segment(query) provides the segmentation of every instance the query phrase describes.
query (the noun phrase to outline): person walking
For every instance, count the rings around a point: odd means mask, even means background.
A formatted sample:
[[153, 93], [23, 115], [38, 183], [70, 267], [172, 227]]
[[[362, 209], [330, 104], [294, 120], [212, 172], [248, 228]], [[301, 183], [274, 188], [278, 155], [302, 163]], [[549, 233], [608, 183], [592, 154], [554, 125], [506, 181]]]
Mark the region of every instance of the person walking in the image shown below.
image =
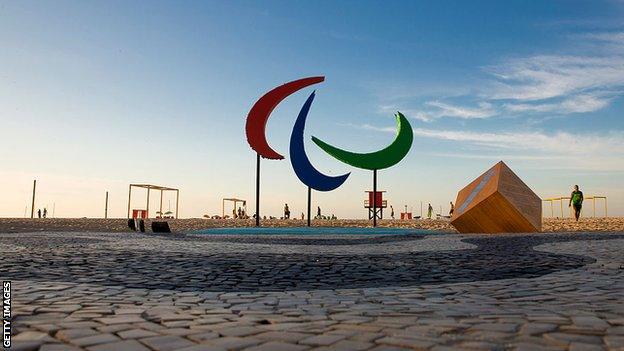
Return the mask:
[[321, 219], [321, 210], [320, 206], [317, 206], [317, 218], [320, 219]]
[[38, 209], [37, 214], [38, 212], [38, 218], [42, 218], [42, 213], [41, 209]]
[[449, 217], [453, 217], [452, 216], [454, 212], [454, 205], [452, 201], [450, 203]]
[[289, 219], [290, 217], [290, 212], [287, 202], [284, 207], [284, 219]]
[[569, 208], [571, 205], [574, 209], [575, 213], [575, 220], [578, 221], [581, 213], [582, 205], [584, 199], [582, 191], [579, 190], [579, 186], [578, 185], [574, 185], [574, 189], [571, 194], [569, 204]]
[[392, 204], [390, 207], [391, 211], [391, 215], [390, 213], [392, 219], [395, 219], [395, 215], [394, 210]]
[[47, 208], [44, 208], [43, 211], [43, 215], [42, 213], [43, 218], [46, 218], [47, 216]]
[[431, 204], [429, 202], [428, 207], [428, 219], [431, 219], [432, 217], [433, 212], [433, 208]]

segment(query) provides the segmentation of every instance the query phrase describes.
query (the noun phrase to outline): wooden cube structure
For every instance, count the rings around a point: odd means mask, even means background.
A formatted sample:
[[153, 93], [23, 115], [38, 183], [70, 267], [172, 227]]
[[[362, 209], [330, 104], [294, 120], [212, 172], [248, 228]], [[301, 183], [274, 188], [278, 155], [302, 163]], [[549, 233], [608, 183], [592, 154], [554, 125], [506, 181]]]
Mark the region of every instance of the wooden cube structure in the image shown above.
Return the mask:
[[541, 230], [542, 214], [542, 201], [504, 162], [500, 161], [491, 168], [469, 184], [458, 193], [455, 210], [451, 219], [451, 224], [461, 233], [495, 233], [518, 232], [536, 232]]

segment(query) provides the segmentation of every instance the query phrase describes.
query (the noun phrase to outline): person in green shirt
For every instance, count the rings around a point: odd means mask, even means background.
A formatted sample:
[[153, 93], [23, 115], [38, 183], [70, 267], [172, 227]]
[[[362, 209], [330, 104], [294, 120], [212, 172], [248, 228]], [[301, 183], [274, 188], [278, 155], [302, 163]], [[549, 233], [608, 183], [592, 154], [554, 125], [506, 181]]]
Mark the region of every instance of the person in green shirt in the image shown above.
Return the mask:
[[579, 186], [575, 185], [570, 197], [569, 206], [573, 206], [575, 213], [575, 218], [577, 222], [579, 219], [582, 207], [583, 199], [584, 201], [583, 193], [579, 190]]

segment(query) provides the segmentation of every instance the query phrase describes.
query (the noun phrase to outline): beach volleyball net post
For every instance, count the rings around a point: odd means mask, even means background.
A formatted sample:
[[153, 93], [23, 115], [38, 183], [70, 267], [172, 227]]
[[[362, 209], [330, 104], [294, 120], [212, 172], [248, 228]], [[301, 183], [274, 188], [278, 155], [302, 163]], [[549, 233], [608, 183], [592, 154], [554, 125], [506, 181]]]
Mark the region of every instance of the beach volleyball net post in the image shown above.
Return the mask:
[[130, 184], [129, 187], [128, 206], [127, 215], [130, 219], [131, 209], [132, 188], [140, 188], [147, 189], [146, 204], [145, 209], [146, 213], [146, 217], [149, 218], [150, 191], [153, 190], [160, 191], [159, 213], [162, 218], [163, 211], [163, 195], [165, 191], [172, 191], [176, 193], [175, 215], [175, 219], [179, 218], [178, 217], [179, 203], [179, 189], [175, 188], [168, 187], [150, 184]]
[[[570, 197], [566, 196], [556, 197], [542, 199], [542, 201], [550, 204], [550, 217], [553, 218], [555, 217], [555, 207], [558, 207], [560, 216], [559, 218], [573, 217], [573, 210], [571, 209], [568, 210], [569, 213], [566, 217], [565, 213], [564, 208], [569, 206], [565, 203], [570, 201]], [[594, 195], [595, 196], [588, 196], [584, 197], [584, 204], [587, 200], [592, 202], [592, 217], [596, 217], [596, 200], [604, 200], [604, 217], [608, 217], [608, 210], [607, 197]], [[581, 210], [581, 216], [585, 211], [586, 206], [583, 206]], [[558, 206], [555, 205], [559, 202]]]

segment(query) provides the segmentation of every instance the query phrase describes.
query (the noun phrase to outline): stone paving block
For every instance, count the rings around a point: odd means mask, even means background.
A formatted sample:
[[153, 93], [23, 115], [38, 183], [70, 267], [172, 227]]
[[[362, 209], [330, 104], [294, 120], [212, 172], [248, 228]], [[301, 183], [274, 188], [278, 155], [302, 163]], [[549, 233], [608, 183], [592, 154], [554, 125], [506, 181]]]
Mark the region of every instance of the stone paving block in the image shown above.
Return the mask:
[[203, 344], [199, 344], [201, 345], [196, 345], [184, 348], [177, 350], [178, 351], [227, 351], [227, 349], [221, 347], [213, 346], [215, 345]]
[[384, 337], [374, 341], [379, 344], [387, 344], [392, 346], [396, 346], [410, 348], [421, 349], [425, 349], [433, 347], [436, 343], [426, 340], [414, 339], [406, 338], [388, 337]]
[[[521, 342], [516, 344], [514, 350], [517, 351], [548, 351], [557, 350], [557, 349], [550, 346], [546, 346], [538, 344], [525, 342]], [[561, 348], [558, 350], [565, 350], [565, 348]]]
[[13, 351], [35, 351], [39, 349], [43, 342], [38, 340], [32, 340], [28, 341], [13, 341], [10, 349], [6, 349], [4, 350]]
[[136, 339], [159, 335], [158, 333], [151, 331], [143, 329], [129, 329], [131, 330], [126, 330], [118, 332], [117, 335], [123, 339]]
[[126, 340], [118, 342], [110, 343], [93, 346], [87, 348], [88, 351], [150, 351], [150, 349], [146, 347], [137, 341], [135, 340]]
[[578, 316], [574, 317], [571, 317], [573, 324], [580, 327], [585, 328], [604, 330], [610, 326], [607, 322], [597, 317], [593, 316]]
[[58, 341], [51, 337], [50, 337], [48, 333], [45, 333], [37, 331], [24, 331], [12, 337], [13, 342], [14, 341], [30, 341], [53, 342], [58, 342]]
[[356, 334], [349, 337], [348, 339], [351, 340], [355, 341], [372, 342], [376, 340], [385, 336], [385, 334], [381, 333], [360, 332]]
[[518, 329], [518, 325], [514, 324], [492, 323], [486, 323], [482, 324], [476, 324], [469, 328], [469, 332], [471, 330], [479, 330], [499, 332], [508, 333], [513, 333]]
[[62, 322], [58, 325], [64, 329], [77, 329], [90, 328], [94, 328], [102, 326], [102, 324], [92, 321], [82, 321], [78, 322]]
[[273, 341], [243, 349], [246, 351], [301, 351], [309, 349], [309, 346], [301, 345], [294, 344], [277, 341]]
[[114, 333], [135, 328], [135, 326], [131, 324], [127, 324], [123, 323], [125, 324], [117, 324], [105, 325], [95, 328], [101, 332], [108, 333]]
[[611, 349], [624, 349], [624, 336], [605, 336], [604, 339], [605, 344]]
[[82, 328], [78, 329], [66, 329], [60, 330], [56, 332], [55, 337], [60, 340], [69, 342], [74, 339], [84, 338], [84, 337], [92, 335], [100, 334], [100, 333], [90, 328]]
[[83, 349], [74, 346], [63, 344], [43, 344], [39, 349], [39, 351], [80, 351]]
[[229, 350], [239, 350], [248, 347], [254, 346], [264, 342], [259, 339], [252, 337], [240, 338], [242, 337], [222, 337], [220, 338], [211, 340], [210, 343], [212, 345], [225, 348]]
[[234, 336], [243, 337], [261, 333], [263, 330], [253, 326], [238, 326], [234, 327], [215, 329], [216, 332], [223, 336]]
[[187, 328], [166, 328], [168, 329], [164, 329], [159, 332], [161, 334], [173, 335], [178, 336], [184, 336], [195, 333], [196, 332], [192, 330]]
[[384, 345], [379, 345], [369, 350], [372, 351], [413, 351], [413, 349], [411, 348], [407, 348], [394, 346]]
[[305, 333], [294, 332], [282, 331], [269, 331], [258, 334], [254, 335], [254, 337], [265, 340], [275, 340], [293, 343], [297, 343], [298, 341], [302, 340], [311, 336], [311, 334]]
[[557, 332], [553, 333], [548, 333], [544, 334], [544, 339], [552, 341], [558, 344], [568, 345], [573, 342], [577, 342], [598, 345], [602, 345], [602, 338], [595, 336], [574, 334], [564, 333], [560, 333]]
[[357, 341], [349, 340], [342, 340], [335, 343], [325, 347], [328, 351], [345, 350], [357, 351], [366, 350], [376, 345], [374, 343], [368, 342]]
[[546, 323], [530, 322], [532, 323], [527, 323], [522, 326], [520, 330], [520, 334], [533, 335], [537, 334], [541, 334], [554, 331], [559, 327], [555, 324]]
[[345, 336], [341, 335], [320, 334], [303, 339], [298, 342], [302, 344], [321, 346], [325, 346], [330, 345], [341, 340], [345, 339]]
[[206, 331], [208, 332], [204, 332], [195, 334], [191, 334], [187, 336], [187, 338], [193, 341], [198, 342], [205, 342], [209, 340], [218, 338], [219, 334], [215, 332], [211, 331]]
[[157, 336], [139, 339], [140, 342], [157, 351], [174, 351], [182, 348], [192, 346], [196, 344], [184, 338], [177, 336], [169, 336]]
[[81, 347], [84, 347], [98, 344], [115, 342], [120, 340], [116, 335], [111, 334], [105, 333], [107, 334], [97, 334], [79, 338], [71, 340], [71, 343]]
[[97, 318], [96, 321], [100, 322], [107, 325], [115, 324], [138, 323], [145, 322], [145, 319], [144, 319], [138, 315], [117, 315], [119, 316], [101, 318]]
[[569, 351], [602, 351], [606, 349], [601, 345], [589, 344], [577, 342], [572, 342], [569, 347]]

